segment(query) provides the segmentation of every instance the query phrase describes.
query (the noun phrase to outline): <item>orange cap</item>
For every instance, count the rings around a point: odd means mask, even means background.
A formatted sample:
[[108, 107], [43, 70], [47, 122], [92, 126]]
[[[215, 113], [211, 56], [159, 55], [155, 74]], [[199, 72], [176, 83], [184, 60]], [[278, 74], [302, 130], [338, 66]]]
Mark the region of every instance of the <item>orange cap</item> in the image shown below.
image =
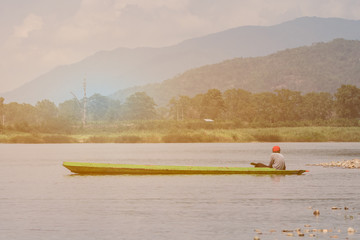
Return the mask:
[[278, 146], [274, 146], [272, 149], [273, 152], [277, 152], [280, 151], [280, 147]]

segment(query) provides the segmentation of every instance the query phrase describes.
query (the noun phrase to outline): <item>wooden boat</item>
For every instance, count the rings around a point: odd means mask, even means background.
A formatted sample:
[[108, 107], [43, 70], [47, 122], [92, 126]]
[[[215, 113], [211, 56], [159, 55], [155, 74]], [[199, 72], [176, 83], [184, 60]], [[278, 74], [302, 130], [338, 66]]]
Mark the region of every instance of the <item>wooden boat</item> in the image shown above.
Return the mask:
[[79, 174], [97, 174], [101, 175], [120, 174], [144, 174], [142, 175], [149, 174], [273, 174], [280, 175], [297, 174], [299, 175], [307, 171], [305, 170], [278, 170], [271, 168], [238, 167], [219, 167], [197, 166], [175, 166], [153, 165], [144, 165], [122, 164], [96, 163], [72, 162], [63, 162], [63, 166], [70, 170], [71, 172]]

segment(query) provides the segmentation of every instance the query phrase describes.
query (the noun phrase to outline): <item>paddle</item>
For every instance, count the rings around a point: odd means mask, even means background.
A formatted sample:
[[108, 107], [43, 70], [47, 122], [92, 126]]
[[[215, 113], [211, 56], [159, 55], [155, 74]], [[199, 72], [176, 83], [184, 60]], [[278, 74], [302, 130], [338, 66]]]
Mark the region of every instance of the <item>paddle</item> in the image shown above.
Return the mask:
[[269, 166], [262, 163], [256, 163], [252, 162], [251, 165], [254, 165], [255, 168], [271, 168]]

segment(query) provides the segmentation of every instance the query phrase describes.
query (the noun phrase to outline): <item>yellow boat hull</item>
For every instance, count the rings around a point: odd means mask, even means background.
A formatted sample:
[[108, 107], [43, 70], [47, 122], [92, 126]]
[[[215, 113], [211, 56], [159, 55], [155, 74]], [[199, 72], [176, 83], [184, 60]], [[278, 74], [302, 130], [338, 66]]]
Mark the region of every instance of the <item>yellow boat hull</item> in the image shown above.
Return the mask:
[[271, 168], [264, 168], [242, 167], [218, 167], [196, 166], [176, 166], [154, 165], [145, 165], [123, 164], [95, 163], [71, 162], [64, 162], [63, 166], [70, 170], [71, 172], [79, 174], [99, 174], [103, 175], [118, 174], [136, 174], [140, 175], [151, 174], [269, 174], [284, 175], [295, 174], [299, 175], [307, 171], [305, 170], [279, 170]]

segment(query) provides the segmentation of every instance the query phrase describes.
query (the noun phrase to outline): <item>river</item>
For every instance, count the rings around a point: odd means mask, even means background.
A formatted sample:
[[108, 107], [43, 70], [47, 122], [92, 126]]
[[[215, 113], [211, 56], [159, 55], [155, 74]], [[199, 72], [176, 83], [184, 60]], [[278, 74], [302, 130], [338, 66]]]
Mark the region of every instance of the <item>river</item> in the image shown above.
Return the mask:
[[[287, 169], [309, 169], [306, 174], [291, 176], [218, 175], [147, 175], [83, 176], [72, 174], [62, 166], [62, 161], [101, 162], [113, 163], [249, 167], [249, 162], [259, 162], [268, 163], [273, 143], [219, 143], [201, 144], [1, 144], [0, 145], [0, 239], [11, 240], [71, 239], [102, 240], [100, 239], [183, 240], [188, 239], [210, 240], [254, 239], [255, 235], [262, 239], [292, 239], [289, 235], [298, 236], [296, 232], [287, 232], [296, 229], [301, 229], [305, 236], [300, 239], [329, 239], [336, 236], [340, 239], [360, 239], [360, 169], [327, 168], [307, 165], [324, 162], [346, 160], [360, 158], [360, 143], [281, 143], [282, 152], [286, 159]], [[357, 231], [351, 235], [347, 231], [350, 226]], [[319, 217], [312, 214], [317, 208], [320, 212]]]

